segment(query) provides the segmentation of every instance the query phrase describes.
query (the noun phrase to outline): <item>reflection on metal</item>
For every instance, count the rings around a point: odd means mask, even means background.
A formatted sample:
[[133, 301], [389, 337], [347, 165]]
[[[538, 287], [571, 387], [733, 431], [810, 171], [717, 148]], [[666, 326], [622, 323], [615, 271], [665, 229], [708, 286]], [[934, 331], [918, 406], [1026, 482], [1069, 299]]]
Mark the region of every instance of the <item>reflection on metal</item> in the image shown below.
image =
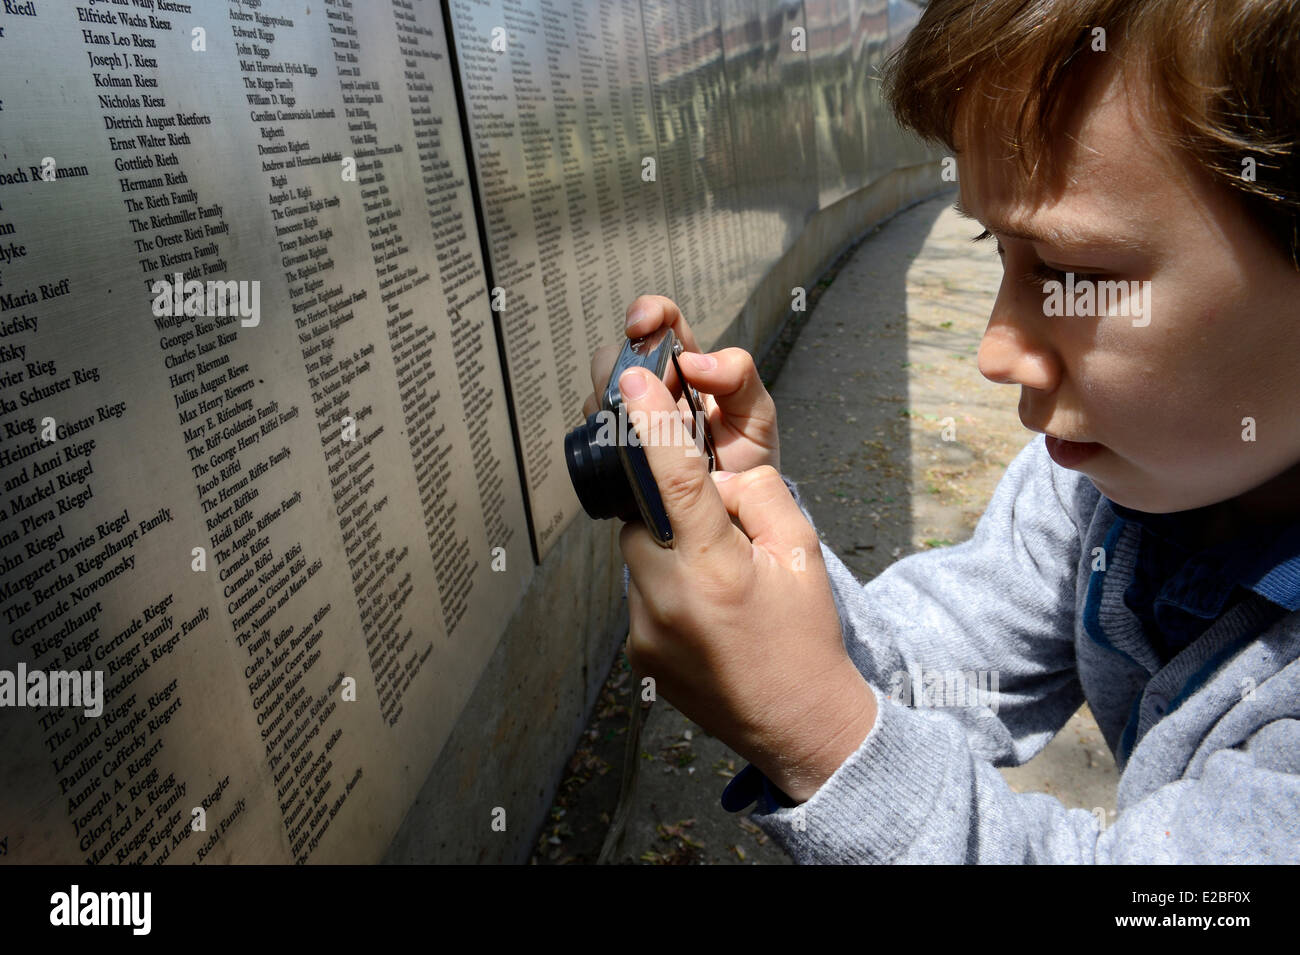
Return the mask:
[[703, 343], [714, 340], [738, 312], [748, 292], [745, 281], [749, 252], [743, 223], [720, 25], [711, 0], [646, 0], [642, 5], [659, 140], [661, 171], [675, 271], [677, 301]]
[[564, 433], [582, 420], [582, 400], [591, 389], [588, 360], [596, 347], [622, 338], [624, 309], [640, 293], [676, 294], [659, 182], [675, 178], [646, 163], [658, 164], [639, 8], [635, 2], [550, 3], [538, 9], [497, 2], [452, 4], [453, 27], [487, 233], [493, 285], [501, 289], [500, 327], [503, 335], [537, 548], [543, 556], [579, 508], [559, 451]]
[[[877, 124], [883, 127], [885, 133], [895, 144], [894, 161], [885, 168], [890, 169], [931, 161], [935, 156], [935, 150], [917, 137], [900, 129], [895, 122], [884, 123], [878, 119]], [[902, 44], [919, 19], [924, 8], [925, 0], [888, 0], [888, 29], [889, 35], [888, 52], [892, 52]]]
[[579, 508], [556, 450], [565, 431], [581, 420], [581, 401], [591, 388], [586, 361], [595, 348], [620, 336], [623, 310], [638, 293], [654, 292], [675, 298], [704, 348], [718, 340], [775, 261], [790, 248], [811, 215], [924, 153], [900, 133], [880, 101], [877, 71], [891, 43], [891, 8], [900, 25], [914, 7], [891, 0], [555, 0], [534, 8], [496, 0], [456, 1], [450, 7], [488, 241], [492, 283], [505, 295], [499, 316], [514, 401], [514, 413], [538, 552], [544, 555]]
[[779, 0], [721, 0], [723, 44], [734, 133], [741, 216], [751, 256], [744, 271], [746, 289], [753, 289], [773, 263], [789, 248], [818, 206], [817, 179], [809, 173], [817, 167], [802, 3]]

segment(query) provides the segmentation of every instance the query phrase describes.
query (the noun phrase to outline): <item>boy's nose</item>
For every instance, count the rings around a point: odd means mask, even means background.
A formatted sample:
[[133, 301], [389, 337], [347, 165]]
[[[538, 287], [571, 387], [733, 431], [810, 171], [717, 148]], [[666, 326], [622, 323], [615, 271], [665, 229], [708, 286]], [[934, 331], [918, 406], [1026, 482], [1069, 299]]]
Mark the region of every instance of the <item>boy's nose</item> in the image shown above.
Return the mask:
[[1046, 392], [1054, 390], [1059, 384], [1061, 372], [1059, 360], [1047, 342], [1041, 339], [1034, 325], [1043, 321], [1042, 316], [1031, 316], [1028, 321], [1014, 317], [1012, 309], [1004, 308], [1000, 299], [991, 317], [981, 342], [977, 357], [979, 372], [994, 383], [1014, 384]]

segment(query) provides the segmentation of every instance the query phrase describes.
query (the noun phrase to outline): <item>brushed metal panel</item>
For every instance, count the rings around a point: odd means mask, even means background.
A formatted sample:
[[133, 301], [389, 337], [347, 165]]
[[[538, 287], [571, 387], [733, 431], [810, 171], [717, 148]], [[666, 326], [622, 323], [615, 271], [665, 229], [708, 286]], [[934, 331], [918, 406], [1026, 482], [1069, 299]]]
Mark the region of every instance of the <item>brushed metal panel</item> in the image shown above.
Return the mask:
[[805, 17], [807, 25], [817, 154], [820, 207], [825, 208], [864, 185], [866, 173], [866, 148], [859, 92], [856, 86], [854, 55], [855, 0], [805, 0]]
[[716, 340], [741, 307], [748, 290], [744, 283], [748, 252], [737, 194], [738, 186], [721, 37], [721, 17], [711, 0], [680, 2], [644, 0], [642, 8], [661, 159], [660, 170], [677, 285], [677, 300], [704, 347]]
[[[0, 460], [4, 638], [0, 670], [100, 671], [104, 709], [0, 707], [1, 794], [8, 861], [374, 861], [380, 857], [457, 718], [533, 570], [438, 5], [418, 2], [336, 6], [195, 4], [206, 26], [206, 49], [192, 50], [189, 15], [36, 1], [31, 16], [6, 16], [2, 44], [4, 173], [0, 181], [0, 219], [8, 252], [0, 269]], [[156, 281], [180, 273], [185, 281], [258, 282], [257, 315], [166, 315]], [[205, 831], [190, 829], [194, 806], [207, 806]], [[39, 435], [46, 418], [58, 429], [52, 443]], [[46, 156], [57, 172], [50, 182], [38, 174]]]
[[741, 207], [750, 254], [744, 272], [746, 289], [752, 289], [803, 229], [809, 216], [818, 208], [815, 147], [806, 34], [801, 0], [723, 0], [723, 39], [734, 129]]
[[560, 451], [564, 431], [581, 422], [582, 400], [591, 389], [588, 359], [597, 346], [621, 339], [624, 310], [640, 291], [672, 294], [672, 270], [657, 176], [642, 179], [643, 158], [654, 158], [639, 11], [633, 3], [546, 2], [533, 6], [456, 1], [451, 11], [494, 279], [503, 307], [499, 312], [538, 552], [544, 556], [579, 507]]
[[[889, 35], [888, 52], [892, 53], [901, 45], [919, 20], [924, 8], [924, 0], [888, 0], [888, 29]], [[943, 151], [940, 147], [928, 144], [915, 135], [902, 131], [895, 125], [892, 130], [895, 140], [895, 166], [903, 166], [931, 161], [943, 155]]]
[[902, 133], [883, 99], [880, 72], [889, 49], [890, 33], [889, 0], [858, 0], [854, 64], [862, 99], [862, 113], [867, 150], [866, 161], [868, 182], [884, 176], [898, 164]]

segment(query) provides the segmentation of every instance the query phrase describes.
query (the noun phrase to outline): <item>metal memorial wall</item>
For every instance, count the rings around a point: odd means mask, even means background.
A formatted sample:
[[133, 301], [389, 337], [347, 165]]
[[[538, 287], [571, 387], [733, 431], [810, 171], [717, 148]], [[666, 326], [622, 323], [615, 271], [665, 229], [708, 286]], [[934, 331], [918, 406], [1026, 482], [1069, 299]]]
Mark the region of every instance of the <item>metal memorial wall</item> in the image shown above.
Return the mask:
[[535, 571], [579, 509], [560, 453], [562, 434], [579, 420], [591, 351], [620, 337], [624, 307], [641, 292], [674, 296], [706, 344], [716, 341], [814, 212], [923, 154], [884, 121], [870, 72], [917, 14], [901, 0], [556, 0], [14, 0], [0, 18], [0, 443], [0, 848], [5, 862], [340, 862], [378, 859], [424, 781]]

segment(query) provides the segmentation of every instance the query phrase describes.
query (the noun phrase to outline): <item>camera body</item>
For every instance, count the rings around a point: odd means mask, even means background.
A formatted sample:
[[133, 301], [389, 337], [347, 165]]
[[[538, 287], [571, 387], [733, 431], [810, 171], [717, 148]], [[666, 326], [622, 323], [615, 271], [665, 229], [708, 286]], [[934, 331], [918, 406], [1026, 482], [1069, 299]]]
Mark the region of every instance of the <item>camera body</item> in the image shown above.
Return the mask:
[[684, 348], [670, 328], [662, 328], [645, 337], [625, 341], [617, 357], [606, 388], [601, 392], [598, 410], [565, 436], [565, 454], [571, 480], [585, 512], [595, 520], [616, 517], [626, 521], [641, 519], [659, 545], [673, 547], [673, 531], [639, 437], [630, 423], [618, 379], [630, 367], [643, 367], [665, 382], [674, 394], [678, 385], [691, 412], [691, 438], [701, 454], [706, 454], [709, 472], [719, 466], [700, 394], [684, 379], [677, 358]]

